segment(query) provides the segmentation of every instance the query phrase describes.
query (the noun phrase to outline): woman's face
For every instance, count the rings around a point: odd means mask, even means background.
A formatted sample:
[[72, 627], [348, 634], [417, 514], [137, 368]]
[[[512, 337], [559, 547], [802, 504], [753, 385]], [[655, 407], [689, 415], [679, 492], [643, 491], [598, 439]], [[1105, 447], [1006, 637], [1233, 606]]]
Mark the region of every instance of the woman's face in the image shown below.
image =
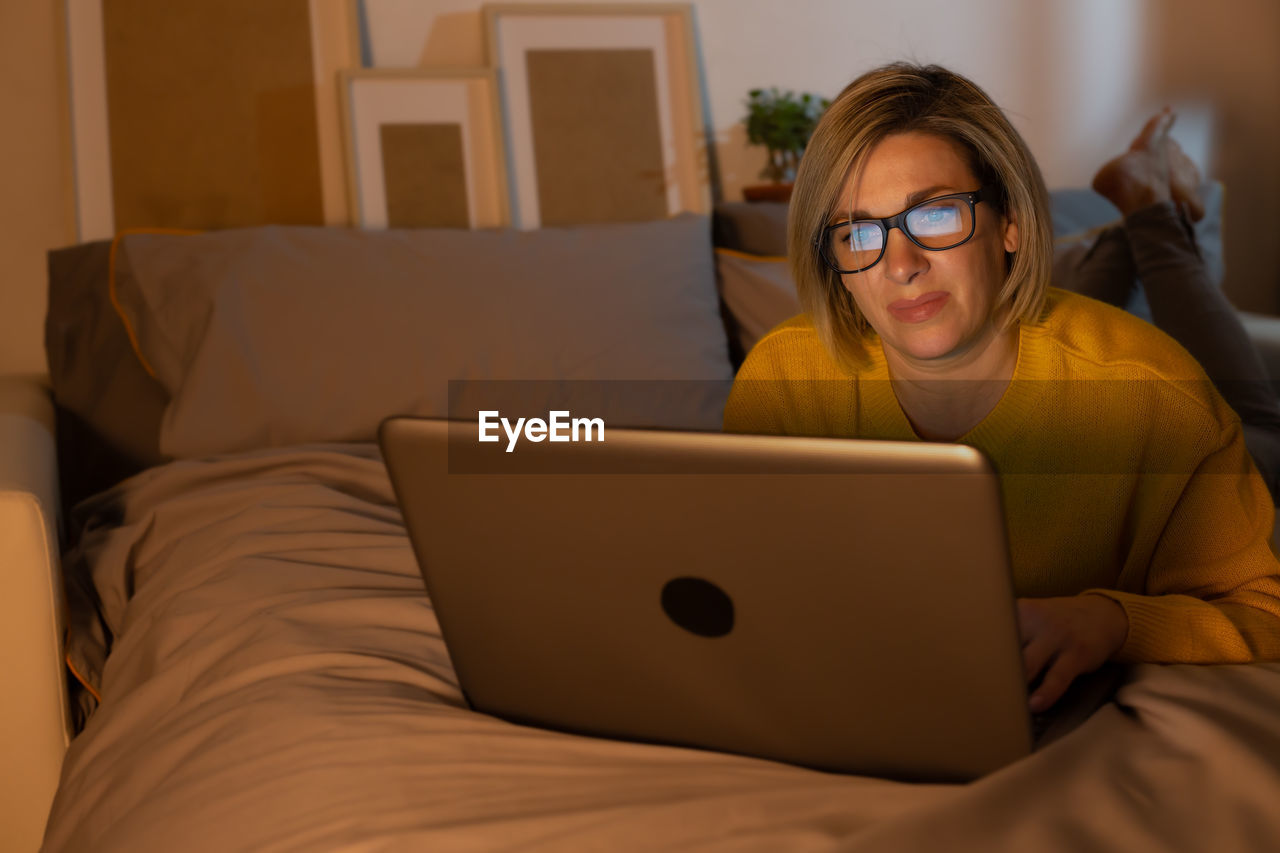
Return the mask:
[[[882, 258], [870, 269], [841, 276], [844, 284], [886, 348], [886, 356], [925, 369], [942, 369], [980, 361], [983, 351], [998, 340], [991, 322], [994, 299], [1006, 275], [1005, 253], [1018, 249], [1018, 228], [987, 202], [978, 202], [974, 210], [976, 226], [972, 239], [962, 245], [942, 251], [929, 251], [914, 244], [899, 228], [889, 231]], [[890, 217], [928, 198], [976, 190], [980, 187], [960, 148], [951, 140], [933, 134], [910, 132], [887, 136], [871, 150], [860, 173], [850, 177], [842, 191], [842, 209], [836, 211], [832, 220]]]

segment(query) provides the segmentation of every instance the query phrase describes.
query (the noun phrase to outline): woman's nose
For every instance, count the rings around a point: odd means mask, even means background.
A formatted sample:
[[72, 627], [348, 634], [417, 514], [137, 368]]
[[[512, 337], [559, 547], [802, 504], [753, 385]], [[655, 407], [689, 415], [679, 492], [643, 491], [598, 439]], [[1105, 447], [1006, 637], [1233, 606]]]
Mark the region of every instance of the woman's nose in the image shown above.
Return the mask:
[[888, 232], [884, 256], [881, 262], [885, 265], [885, 274], [892, 281], [905, 285], [911, 283], [914, 277], [928, 268], [927, 253], [908, 238], [899, 227]]

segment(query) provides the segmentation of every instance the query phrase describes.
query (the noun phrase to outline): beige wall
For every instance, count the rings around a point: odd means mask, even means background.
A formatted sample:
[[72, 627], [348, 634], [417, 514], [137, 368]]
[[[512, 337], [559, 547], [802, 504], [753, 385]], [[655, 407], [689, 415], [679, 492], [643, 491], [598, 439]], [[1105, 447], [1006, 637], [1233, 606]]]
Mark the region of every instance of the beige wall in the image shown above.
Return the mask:
[[65, 70], [62, 0], [8, 0], [0, 4], [0, 117], [0, 215], [0, 373], [46, 373], [43, 340], [46, 286], [45, 251], [75, 242], [75, 235]]

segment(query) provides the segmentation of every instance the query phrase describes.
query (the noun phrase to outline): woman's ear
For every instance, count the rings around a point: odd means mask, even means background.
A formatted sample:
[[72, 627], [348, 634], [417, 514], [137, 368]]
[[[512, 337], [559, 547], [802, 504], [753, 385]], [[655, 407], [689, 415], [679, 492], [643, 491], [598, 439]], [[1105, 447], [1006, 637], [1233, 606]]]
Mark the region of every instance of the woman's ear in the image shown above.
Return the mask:
[[1003, 237], [1004, 249], [1006, 253], [1014, 253], [1018, 250], [1019, 244], [1019, 231], [1015, 215], [1011, 209], [1004, 216], [1004, 232]]

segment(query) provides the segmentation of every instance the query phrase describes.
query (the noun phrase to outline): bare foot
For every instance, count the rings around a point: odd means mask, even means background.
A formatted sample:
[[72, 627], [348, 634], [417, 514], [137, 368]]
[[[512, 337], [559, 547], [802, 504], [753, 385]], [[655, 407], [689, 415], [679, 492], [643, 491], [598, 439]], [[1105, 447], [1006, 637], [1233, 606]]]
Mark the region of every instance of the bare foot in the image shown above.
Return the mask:
[[1168, 142], [1169, 148], [1170, 189], [1173, 200], [1184, 207], [1191, 222], [1197, 222], [1205, 216], [1205, 207], [1199, 193], [1201, 178], [1199, 170], [1193, 161], [1189, 158], [1176, 141], [1170, 138]]
[[1204, 217], [1204, 208], [1198, 194], [1199, 170], [1168, 132], [1177, 116], [1167, 107], [1148, 120], [1127, 151], [1103, 165], [1093, 179], [1093, 188], [1113, 203], [1126, 215], [1140, 209], [1169, 200], [1184, 206], [1192, 222]]

